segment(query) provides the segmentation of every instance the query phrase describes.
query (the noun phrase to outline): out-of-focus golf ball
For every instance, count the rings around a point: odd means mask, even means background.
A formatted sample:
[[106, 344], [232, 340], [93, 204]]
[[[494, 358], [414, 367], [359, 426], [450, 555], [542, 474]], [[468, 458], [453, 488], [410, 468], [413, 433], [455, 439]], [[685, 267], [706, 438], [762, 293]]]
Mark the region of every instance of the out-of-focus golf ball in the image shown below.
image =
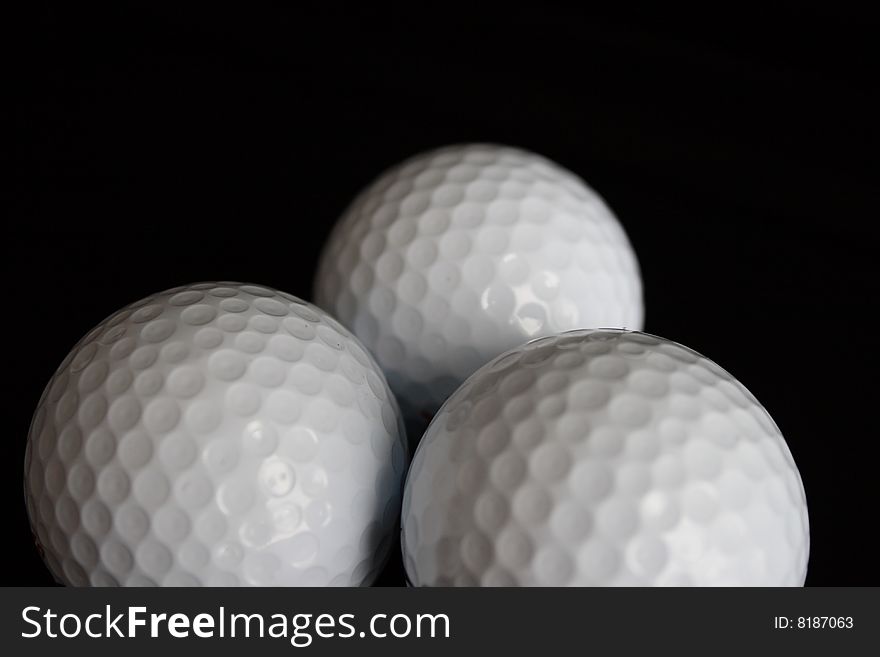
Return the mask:
[[422, 430], [438, 407], [472, 372], [496, 355], [527, 340], [575, 328], [607, 326], [641, 329], [643, 317], [641, 283], [636, 257], [620, 224], [601, 198], [578, 177], [538, 155], [513, 148], [494, 145], [470, 144], [442, 148], [413, 157], [383, 174], [357, 197], [333, 230], [320, 260], [315, 286], [315, 300], [351, 329], [377, 357], [411, 427], [422, 417]]
[[785, 441], [768, 413], [741, 384], [710, 360], [678, 344], [636, 331], [575, 331], [536, 340], [496, 358], [473, 375], [442, 407], [422, 439], [407, 479], [403, 505], [403, 549], [407, 576], [413, 585], [603, 586], [608, 585], [803, 585], [809, 549], [807, 505], [801, 479]]
[[25, 462], [26, 501], [33, 531], [48, 567], [59, 582], [76, 585], [369, 585], [386, 559], [394, 535], [407, 456], [402, 424], [395, 402], [377, 365], [354, 336], [321, 310], [293, 296], [263, 287], [233, 283], [202, 283], [169, 290], [130, 305], [105, 320], [77, 344], [49, 382], [36, 411], [29, 435]]

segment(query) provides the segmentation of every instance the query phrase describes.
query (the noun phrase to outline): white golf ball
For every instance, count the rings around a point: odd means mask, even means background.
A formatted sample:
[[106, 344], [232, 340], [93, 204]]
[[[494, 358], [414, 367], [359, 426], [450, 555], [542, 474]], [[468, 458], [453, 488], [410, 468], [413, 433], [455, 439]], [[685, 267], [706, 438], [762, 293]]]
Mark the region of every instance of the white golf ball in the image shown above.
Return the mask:
[[403, 502], [403, 552], [408, 579], [413, 585], [510, 586], [803, 585], [810, 546], [807, 507], [800, 475], [780, 431], [765, 410], [741, 384], [712, 361], [674, 342], [637, 332], [598, 330], [570, 332], [533, 341], [493, 360], [478, 371], [445, 403], [423, 437], [408, 475]]
[[578, 177], [538, 155], [502, 145], [470, 144], [442, 148], [413, 157], [383, 174], [359, 195], [335, 227], [322, 254], [315, 283], [315, 300], [354, 332], [374, 354], [383, 369], [408, 421], [424, 426], [440, 405], [471, 373], [494, 356], [529, 339], [575, 328], [608, 326], [641, 329], [643, 318], [641, 282], [636, 257], [620, 224], [601, 198]]
[[71, 585], [369, 585], [386, 559], [395, 534], [407, 452], [399, 413], [381, 371], [356, 338], [323, 311], [291, 295], [258, 286], [224, 282], [189, 285], [160, 293], [128, 306], [102, 322], [76, 345], [48, 384], [36, 411], [28, 438], [25, 467], [26, 501], [33, 531], [48, 567], [59, 582]]

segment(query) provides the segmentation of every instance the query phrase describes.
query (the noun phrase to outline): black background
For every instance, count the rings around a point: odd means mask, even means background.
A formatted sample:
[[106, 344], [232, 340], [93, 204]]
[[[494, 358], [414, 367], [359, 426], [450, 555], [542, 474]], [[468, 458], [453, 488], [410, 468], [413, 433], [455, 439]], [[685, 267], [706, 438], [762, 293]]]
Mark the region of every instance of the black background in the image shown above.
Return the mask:
[[[134, 3], [122, 7], [45, 9], [21, 26], [27, 42], [12, 61], [25, 87], [11, 99], [11, 131], [24, 148], [12, 150], [17, 177], [3, 242], [7, 449], [4, 456], [6, 584], [51, 584], [31, 542], [22, 496], [22, 461], [29, 420], [44, 385], [75, 341], [116, 308], [155, 291], [198, 280], [227, 279], [262, 283], [308, 298], [321, 241], [353, 195], [388, 165], [426, 148], [459, 141], [499, 141], [538, 151], [575, 171], [603, 195], [622, 221], [640, 258], [646, 293], [646, 330], [686, 344], [725, 366], [761, 400], [779, 424], [800, 468], [809, 501], [812, 543], [808, 585], [876, 585], [878, 440], [876, 402], [877, 218], [876, 72], [867, 64], [877, 25], [835, 6], [823, 13], [781, 8], [711, 14], [602, 7], [575, 9], [553, 4], [410, 4], [399, 7], [328, 3], [196, 8]], [[383, 582], [399, 583], [394, 567]]]

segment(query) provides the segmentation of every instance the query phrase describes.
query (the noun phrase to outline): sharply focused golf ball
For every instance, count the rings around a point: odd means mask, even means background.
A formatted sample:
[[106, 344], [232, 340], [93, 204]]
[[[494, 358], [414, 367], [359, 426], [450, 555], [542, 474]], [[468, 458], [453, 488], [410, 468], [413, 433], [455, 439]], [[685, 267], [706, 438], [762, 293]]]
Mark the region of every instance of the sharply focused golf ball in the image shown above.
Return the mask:
[[536, 154], [498, 145], [470, 144], [443, 148], [416, 156], [389, 170], [363, 191], [336, 225], [322, 254], [315, 283], [315, 300], [350, 328], [377, 357], [409, 423], [424, 417], [422, 429], [439, 406], [470, 374], [494, 356], [529, 339], [575, 328], [609, 326], [640, 329], [643, 321], [642, 292], [637, 260], [621, 225], [600, 197], [575, 175]]
[[51, 572], [59, 582], [73, 585], [365, 585], [372, 581], [388, 555], [395, 533], [407, 457], [402, 421], [382, 373], [358, 340], [323, 311], [293, 296], [263, 287], [226, 282], [196, 284], [165, 291], [126, 307], [101, 323], [77, 344], [49, 382], [36, 411], [28, 438], [25, 467], [26, 503], [36, 541]]
[[492, 586], [803, 585], [809, 548], [808, 509], [800, 476], [782, 434], [765, 410], [741, 384], [710, 360], [679, 344], [634, 331], [575, 331], [533, 341], [493, 360], [472, 376], [442, 407], [420, 443], [407, 479], [403, 504], [403, 551], [408, 580], [414, 585]]

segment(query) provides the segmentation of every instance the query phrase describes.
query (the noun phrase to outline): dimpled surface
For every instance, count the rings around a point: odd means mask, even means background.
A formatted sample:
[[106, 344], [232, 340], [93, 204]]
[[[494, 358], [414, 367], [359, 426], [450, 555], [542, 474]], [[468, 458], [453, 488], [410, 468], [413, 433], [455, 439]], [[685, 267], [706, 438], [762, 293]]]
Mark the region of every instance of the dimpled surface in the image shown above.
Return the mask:
[[608, 585], [803, 585], [809, 549], [807, 505], [800, 476], [786, 444], [773, 420], [743, 386], [710, 360], [678, 344], [634, 331], [576, 331], [537, 340], [499, 357], [475, 373], [443, 406], [422, 440], [408, 476], [403, 503], [403, 550], [408, 579], [415, 585], [603, 586]]
[[26, 501], [32, 527], [46, 563], [58, 581], [71, 585], [361, 585], [370, 583], [387, 557], [397, 519], [407, 452], [397, 406], [377, 365], [351, 334], [321, 310], [290, 295], [259, 286], [223, 282], [189, 285], [151, 296], [112, 315], [81, 340], [58, 369], [41, 398], [29, 434], [25, 463]]
[[600, 197], [572, 173], [533, 153], [496, 145], [472, 144], [446, 147], [417, 156], [386, 172], [359, 195], [335, 227], [322, 254], [315, 283], [315, 300], [348, 326], [376, 356], [408, 419], [431, 416], [464, 379], [491, 358], [529, 339], [575, 328], [608, 326], [641, 329], [643, 314], [640, 278], [636, 259], [622, 227]]

